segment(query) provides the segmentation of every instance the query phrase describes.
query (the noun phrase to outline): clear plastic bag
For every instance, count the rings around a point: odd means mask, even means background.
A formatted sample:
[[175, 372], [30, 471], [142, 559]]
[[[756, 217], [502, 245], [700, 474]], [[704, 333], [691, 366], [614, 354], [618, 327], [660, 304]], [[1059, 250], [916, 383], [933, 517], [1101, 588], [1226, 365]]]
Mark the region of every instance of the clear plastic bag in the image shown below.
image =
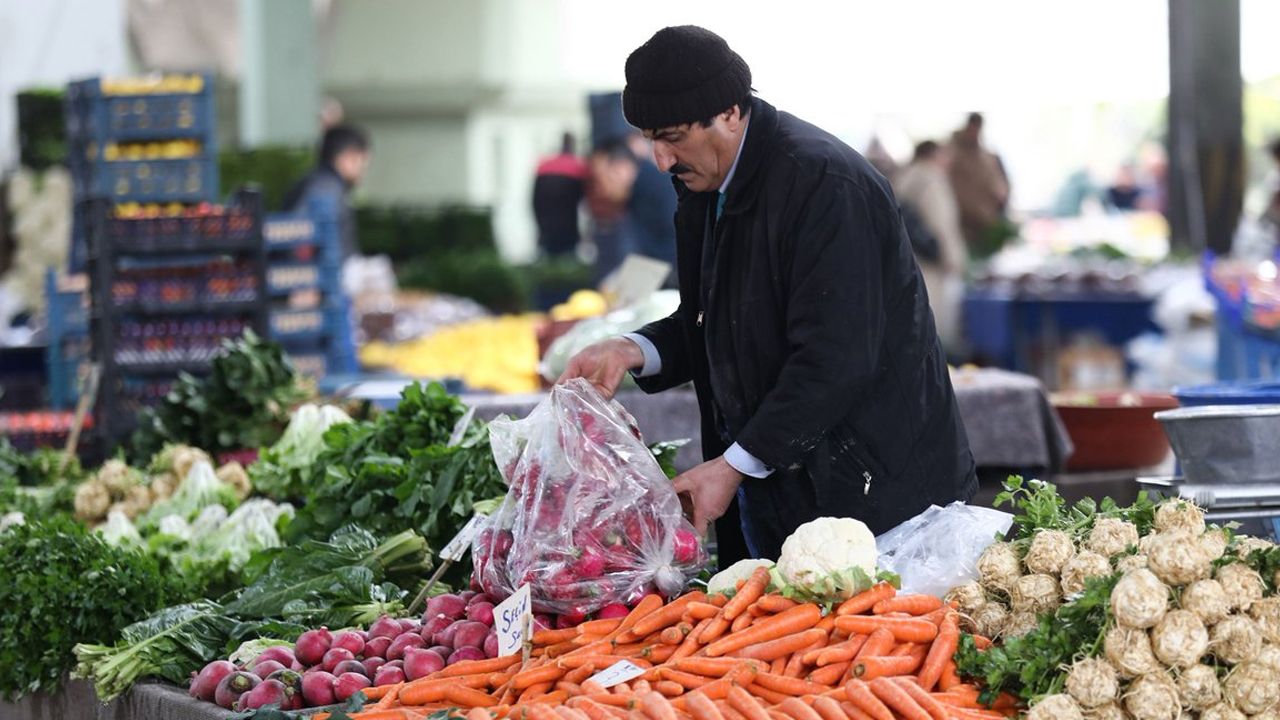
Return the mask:
[[584, 616], [611, 604], [632, 604], [646, 593], [657, 591], [669, 597], [679, 593], [707, 558], [670, 482], [644, 443], [634, 419], [618, 403], [604, 400], [586, 380], [578, 379], [554, 387], [547, 398], [522, 420], [499, 418], [490, 423], [490, 437], [495, 458], [509, 487], [507, 497], [472, 544], [478, 584], [489, 594], [504, 598], [524, 584], [529, 584], [535, 611]]
[[919, 515], [886, 532], [877, 538], [878, 568], [896, 573], [901, 579], [903, 592], [942, 596], [952, 588], [978, 578], [976, 564], [983, 551], [1000, 536], [1008, 532], [1014, 516], [993, 509], [971, 506], [961, 502], [954, 502], [945, 507], [933, 505]]

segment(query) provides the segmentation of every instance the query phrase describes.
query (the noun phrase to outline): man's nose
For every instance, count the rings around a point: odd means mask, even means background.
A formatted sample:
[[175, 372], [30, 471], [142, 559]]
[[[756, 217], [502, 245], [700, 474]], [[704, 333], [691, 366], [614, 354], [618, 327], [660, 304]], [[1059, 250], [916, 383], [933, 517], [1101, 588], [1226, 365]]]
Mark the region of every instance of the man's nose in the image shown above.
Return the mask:
[[676, 158], [670, 147], [665, 142], [659, 141], [655, 141], [653, 145], [653, 152], [655, 163], [662, 172], [668, 172], [672, 166], [676, 165]]

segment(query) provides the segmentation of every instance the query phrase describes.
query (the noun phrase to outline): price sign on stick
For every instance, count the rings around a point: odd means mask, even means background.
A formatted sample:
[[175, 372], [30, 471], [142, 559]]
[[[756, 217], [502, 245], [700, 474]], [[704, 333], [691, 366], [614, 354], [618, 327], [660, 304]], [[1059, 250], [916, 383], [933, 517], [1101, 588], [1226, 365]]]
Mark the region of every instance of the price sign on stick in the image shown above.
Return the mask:
[[486, 516], [474, 515], [469, 521], [439, 553], [440, 564], [427, 583], [409, 606], [409, 612], [416, 612], [421, 604], [427, 597], [430, 591], [452, 564], [454, 562], [461, 560], [470, 549], [474, 537], [482, 529]]
[[498, 642], [498, 656], [505, 656], [522, 651], [526, 640], [526, 633], [530, 632], [532, 623], [525, 620], [526, 615], [531, 619], [531, 597], [528, 585], [522, 585], [514, 594], [494, 608], [494, 619]]
[[612, 665], [591, 677], [590, 680], [598, 683], [601, 687], [608, 688], [631, 680], [644, 674], [645, 670], [626, 660], [622, 660]]

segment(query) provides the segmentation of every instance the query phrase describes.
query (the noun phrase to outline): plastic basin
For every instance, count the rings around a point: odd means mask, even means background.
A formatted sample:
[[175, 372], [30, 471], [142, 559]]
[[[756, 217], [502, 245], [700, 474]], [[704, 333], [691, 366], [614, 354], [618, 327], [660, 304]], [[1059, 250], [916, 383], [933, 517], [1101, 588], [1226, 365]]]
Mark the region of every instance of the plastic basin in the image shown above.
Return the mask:
[[1125, 391], [1071, 392], [1054, 394], [1051, 399], [1076, 449], [1065, 467], [1071, 472], [1132, 469], [1152, 467], [1162, 462], [1171, 450], [1168, 439], [1161, 424], [1154, 417], [1155, 412], [1178, 407], [1178, 400], [1169, 394]]

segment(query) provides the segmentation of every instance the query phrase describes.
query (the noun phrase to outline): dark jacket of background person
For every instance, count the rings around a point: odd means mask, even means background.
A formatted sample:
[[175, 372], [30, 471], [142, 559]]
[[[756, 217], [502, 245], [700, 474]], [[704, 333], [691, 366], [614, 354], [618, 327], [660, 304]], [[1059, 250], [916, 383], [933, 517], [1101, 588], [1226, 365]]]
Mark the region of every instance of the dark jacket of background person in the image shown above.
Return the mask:
[[799, 525], [822, 515], [858, 518], [879, 534], [934, 505], [969, 499], [977, 489], [974, 464], [921, 279], [889, 185], [861, 156], [831, 135], [755, 98], [742, 153], [719, 220], [708, 234], [718, 193], [693, 193], [677, 181], [676, 235], [681, 306], [674, 314], [640, 330], [662, 356], [661, 373], [636, 381], [650, 393], [693, 381], [701, 408], [704, 458], [719, 457], [734, 441], [775, 471], [767, 478], [746, 477], [738, 495], [744, 529], [759, 557], [777, 558], [782, 541]]
[[565, 148], [561, 153], [543, 160], [537, 167], [533, 191], [533, 208], [538, 230], [538, 246], [545, 254], [553, 256], [574, 253], [580, 239], [579, 228], [579, 209], [585, 193], [585, 184], [588, 171], [586, 162], [572, 153], [571, 149]]

